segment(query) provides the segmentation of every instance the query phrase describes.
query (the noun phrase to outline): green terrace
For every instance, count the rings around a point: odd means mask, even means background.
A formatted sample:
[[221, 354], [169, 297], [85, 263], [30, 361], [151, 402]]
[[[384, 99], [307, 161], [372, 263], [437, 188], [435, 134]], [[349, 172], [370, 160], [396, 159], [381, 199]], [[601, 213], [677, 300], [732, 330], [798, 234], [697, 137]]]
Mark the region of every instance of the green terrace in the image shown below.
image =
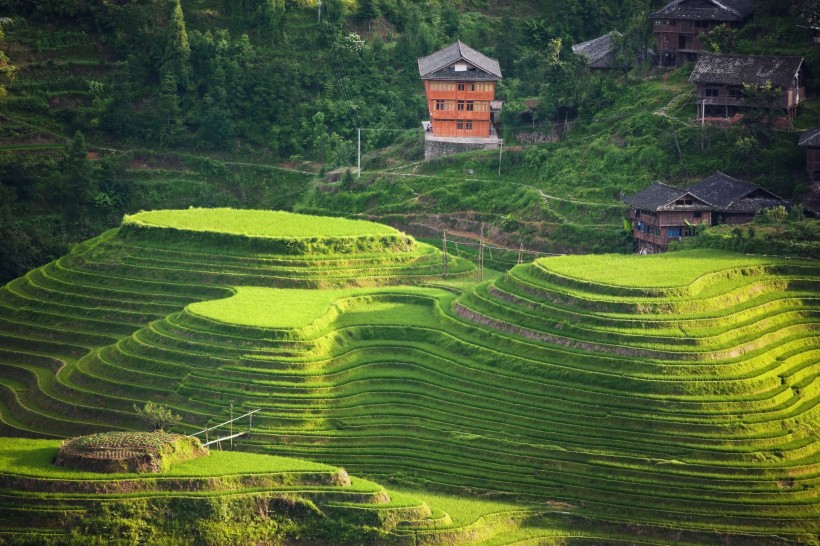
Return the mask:
[[[56, 440], [33, 440], [4, 438], [0, 450], [0, 503], [2, 507], [0, 544], [15, 544], [47, 535], [70, 523], [75, 525], [82, 521], [129, 504], [145, 503], [150, 512], [184, 507], [204, 515], [219, 506], [224, 518], [236, 518], [251, 506], [264, 506], [272, 511], [289, 507], [293, 514], [301, 504], [303, 510], [355, 527], [366, 525], [380, 530], [382, 535], [399, 525], [406, 529], [425, 525], [433, 514], [426, 503], [406, 493], [393, 494], [373, 482], [351, 477], [342, 469], [303, 460], [248, 453], [215, 451], [204, 457], [176, 463], [160, 474], [103, 474], [60, 467], [53, 465], [60, 442]], [[435, 519], [451, 521], [446, 514], [440, 513]], [[41, 529], [38, 534], [30, 529]]]
[[134, 404], [155, 400], [181, 415], [188, 433], [226, 420], [231, 413], [255, 410], [252, 432], [239, 440], [241, 450], [331, 464], [398, 490], [383, 507], [416, 506], [414, 516], [375, 515], [360, 503], [339, 498], [318, 504], [327, 514], [342, 513], [352, 521], [390, 530], [383, 543], [588, 544], [632, 542], [637, 533], [646, 544], [810, 544], [820, 530], [820, 455], [816, 435], [820, 398], [819, 269], [817, 261], [748, 256], [705, 249], [654, 256], [566, 256], [518, 265], [492, 281], [473, 285], [465, 279], [475, 273], [469, 261], [449, 256], [450, 279], [442, 279], [442, 253], [412, 239], [376, 251], [370, 244], [393, 231], [359, 233], [366, 241], [341, 250], [322, 240], [277, 254], [236, 224], [239, 235], [218, 231], [230, 223], [230, 212], [219, 210], [213, 216], [214, 235], [186, 231], [178, 243], [157, 230], [182, 228], [157, 216], [158, 227], [113, 230], [0, 289], [0, 415], [5, 435], [60, 436], [138, 427]]

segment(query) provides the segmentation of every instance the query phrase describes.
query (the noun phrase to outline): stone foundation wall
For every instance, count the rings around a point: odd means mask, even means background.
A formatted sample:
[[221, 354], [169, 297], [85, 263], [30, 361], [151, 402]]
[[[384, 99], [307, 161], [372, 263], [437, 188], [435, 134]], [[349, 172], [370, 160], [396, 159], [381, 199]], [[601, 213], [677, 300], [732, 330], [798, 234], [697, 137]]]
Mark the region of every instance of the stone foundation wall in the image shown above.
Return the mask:
[[498, 147], [497, 143], [461, 143], [451, 142], [425, 141], [425, 162], [432, 159], [474, 150], [487, 149], [495, 149]]

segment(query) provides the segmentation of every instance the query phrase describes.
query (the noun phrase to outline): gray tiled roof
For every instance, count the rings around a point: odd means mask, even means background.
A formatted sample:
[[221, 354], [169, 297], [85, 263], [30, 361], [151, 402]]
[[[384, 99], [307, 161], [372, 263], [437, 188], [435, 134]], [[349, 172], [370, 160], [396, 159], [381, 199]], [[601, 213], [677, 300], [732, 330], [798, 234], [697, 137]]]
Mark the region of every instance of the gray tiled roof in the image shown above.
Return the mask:
[[754, 7], [751, 0], [673, 0], [660, 10], [649, 15], [650, 19], [658, 19], [663, 18], [676, 19], [727, 21], [740, 21], [747, 18], [753, 11]]
[[715, 205], [718, 210], [728, 212], [755, 212], [760, 209], [779, 205], [786, 205], [787, 202], [768, 191], [754, 184], [739, 180], [720, 172], [714, 174], [701, 180], [687, 189], [693, 194]]
[[[687, 188], [680, 189], [656, 181], [645, 189], [624, 197], [623, 201], [637, 209], [656, 211], [711, 210], [732, 213], [753, 213], [765, 208], [788, 204], [788, 202], [759, 186], [733, 178], [720, 172], [718, 172]], [[677, 205], [676, 201], [682, 200], [688, 196], [692, 198], [693, 203], [689, 205]]]
[[820, 147], [820, 127], [812, 129], [802, 133], [797, 144], [802, 147]]
[[586, 57], [590, 66], [597, 68], [607, 68], [611, 67], [613, 63], [612, 59], [606, 58], [615, 51], [616, 45], [613, 40], [613, 36], [622, 36], [618, 31], [612, 31], [600, 37], [589, 41], [577, 44], [572, 46], [573, 53]]
[[[498, 80], [502, 79], [500, 66], [497, 60], [490, 58], [475, 50], [460, 41], [453, 44], [426, 57], [418, 59], [419, 73], [423, 79], [463, 79]], [[476, 67], [479, 71], [467, 72], [457, 72], [445, 70], [458, 60], [463, 60]]]
[[[688, 194], [687, 190], [673, 187], [663, 183], [656, 181], [648, 187], [636, 193], [624, 197], [623, 201], [637, 209], [657, 211], [661, 210], [670, 205], [674, 205], [675, 201], [681, 199]], [[701, 203], [700, 209], [710, 209], [707, 202], [704, 207]]]
[[803, 62], [803, 58], [798, 56], [760, 56], [704, 53], [699, 56], [691, 75], [689, 81], [698, 84], [740, 85], [747, 84], [763, 85], [768, 82], [777, 87], [786, 88], [791, 88]]

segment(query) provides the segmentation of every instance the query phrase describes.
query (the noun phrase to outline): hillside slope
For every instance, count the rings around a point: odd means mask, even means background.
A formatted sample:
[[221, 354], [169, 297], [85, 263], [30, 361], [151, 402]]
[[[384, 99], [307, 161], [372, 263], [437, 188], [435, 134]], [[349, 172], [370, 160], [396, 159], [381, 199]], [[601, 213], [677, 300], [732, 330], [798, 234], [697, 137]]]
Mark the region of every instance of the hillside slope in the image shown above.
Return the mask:
[[[457, 542], [487, 540], [494, 544], [553, 539], [580, 544], [630, 541], [639, 533], [644, 543], [812, 544], [818, 533], [818, 345], [818, 261], [748, 256], [705, 250], [646, 257], [604, 256], [549, 258], [516, 267], [498, 280], [453, 292], [451, 283], [440, 288], [376, 287], [389, 283], [440, 279], [440, 256], [419, 245], [412, 253], [396, 252], [391, 263], [382, 255], [255, 255], [214, 250], [220, 239], [189, 235], [183, 248], [171, 239], [141, 232], [129, 237], [112, 234], [78, 247], [72, 254], [2, 288], [2, 419], [6, 432], [59, 435], [134, 426], [133, 402], [151, 399], [170, 405], [191, 423], [219, 422], [232, 404], [245, 410], [261, 408], [248, 449], [322, 461], [424, 493], [445, 491], [463, 499], [478, 495], [518, 503], [520, 514], [494, 531], [457, 534]], [[347, 286], [367, 285], [319, 292], [269, 287]], [[469, 271], [452, 258], [450, 272]]]

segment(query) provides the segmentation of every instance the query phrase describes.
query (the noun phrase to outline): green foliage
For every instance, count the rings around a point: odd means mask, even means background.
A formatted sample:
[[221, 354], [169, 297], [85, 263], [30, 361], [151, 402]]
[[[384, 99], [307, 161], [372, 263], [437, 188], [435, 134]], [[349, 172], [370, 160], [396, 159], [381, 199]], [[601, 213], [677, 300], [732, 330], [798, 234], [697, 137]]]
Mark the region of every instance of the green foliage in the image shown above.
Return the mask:
[[175, 414], [167, 407], [148, 401], [144, 406], [140, 408], [135, 403], [134, 410], [141, 419], [154, 431], [165, 431], [176, 425], [182, 420], [181, 416]]
[[701, 247], [730, 250], [752, 254], [760, 254], [786, 256], [816, 257], [820, 251], [820, 221], [806, 218], [803, 212], [802, 206], [797, 205], [789, 212], [782, 206], [760, 211], [755, 217], [752, 223], [748, 225], [745, 236], [741, 229], [730, 226], [719, 226], [708, 228], [686, 241], [684, 248]]
[[[7, 96], [7, 91], [4, 85], [7, 82], [14, 79], [16, 68], [10, 61], [7, 55], [2, 51], [0, 51], [0, 102]], [[0, 23], [0, 45], [2, 45], [4, 41], [4, 37], [3, 23]]]

